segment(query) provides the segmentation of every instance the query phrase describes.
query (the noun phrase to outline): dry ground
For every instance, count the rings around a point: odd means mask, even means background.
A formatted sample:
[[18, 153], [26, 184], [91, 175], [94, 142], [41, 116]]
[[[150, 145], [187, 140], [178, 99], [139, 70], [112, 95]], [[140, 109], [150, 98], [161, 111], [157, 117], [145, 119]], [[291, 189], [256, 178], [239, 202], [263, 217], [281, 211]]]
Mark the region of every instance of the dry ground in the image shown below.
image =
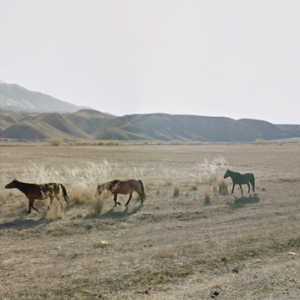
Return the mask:
[[[79, 147], [22, 146], [22, 147], [1, 147], [1, 299], [7, 299], [172, 299], [280, 299], [300, 299], [300, 144], [270, 144], [266, 146], [243, 145], [153, 146]], [[47, 212], [47, 206], [37, 202], [40, 212], [26, 216], [27, 200], [18, 190], [6, 191], [3, 186], [15, 177], [22, 176], [24, 172], [28, 183], [37, 177], [24, 169], [43, 163], [44, 170], [56, 170], [51, 178], [61, 181], [64, 167], [85, 168], [87, 163], [97, 164], [107, 158], [107, 163], [116, 167], [121, 173], [110, 173], [121, 177], [125, 174], [141, 177], [146, 187], [147, 198], [143, 206], [138, 199], [133, 199], [128, 209], [121, 207], [114, 208], [111, 195], [105, 202], [100, 215], [94, 214], [92, 202], [75, 200], [74, 188], [84, 180], [79, 175], [76, 181], [62, 182], [67, 188], [72, 201], [59, 212], [60, 207], [57, 202]], [[220, 195], [217, 191], [217, 185], [224, 172], [224, 165], [220, 165], [210, 174], [203, 166], [204, 159], [208, 168], [219, 155], [223, 157], [234, 171], [255, 173], [256, 179], [256, 193], [241, 195], [237, 186], [234, 195]], [[205, 193], [210, 199], [210, 205], [204, 205]], [[127, 196], [121, 196], [120, 201], [124, 206]], [[228, 179], [228, 191], [232, 184]]]

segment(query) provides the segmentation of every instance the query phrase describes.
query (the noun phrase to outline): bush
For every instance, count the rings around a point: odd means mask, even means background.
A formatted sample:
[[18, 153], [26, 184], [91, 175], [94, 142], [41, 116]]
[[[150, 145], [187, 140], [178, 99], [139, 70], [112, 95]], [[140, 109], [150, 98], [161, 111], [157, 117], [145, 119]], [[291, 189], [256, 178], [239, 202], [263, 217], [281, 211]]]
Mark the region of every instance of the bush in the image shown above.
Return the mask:
[[106, 145], [109, 146], [117, 146], [120, 144], [118, 142], [114, 141], [110, 141], [106, 142]]
[[60, 138], [50, 138], [49, 137], [48, 142], [51, 146], [58, 146], [64, 141]]
[[267, 145], [268, 143], [268, 141], [264, 139], [258, 138], [260, 139], [256, 139], [255, 142], [256, 145]]

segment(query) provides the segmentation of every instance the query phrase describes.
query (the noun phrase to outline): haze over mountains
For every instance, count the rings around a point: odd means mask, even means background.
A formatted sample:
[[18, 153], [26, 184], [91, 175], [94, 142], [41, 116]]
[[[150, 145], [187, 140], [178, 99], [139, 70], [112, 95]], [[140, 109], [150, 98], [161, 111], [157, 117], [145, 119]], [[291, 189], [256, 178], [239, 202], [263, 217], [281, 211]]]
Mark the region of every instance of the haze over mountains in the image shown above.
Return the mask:
[[275, 125], [265, 121], [249, 119], [234, 120], [226, 117], [211, 117], [187, 115], [173, 115], [161, 113], [129, 115], [118, 117], [90, 109], [81, 109], [77, 106], [38, 92], [33, 92], [14, 84], [0, 82], [0, 129], [2, 138], [25, 139], [44, 139], [55, 137], [71, 140], [81, 139], [112, 140], [157, 140], [170, 141], [175, 140], [217, 142], [252, 142], [259, 138], [268, 140], [300, 137], [300, 125]]
[[63, 113], [70, 112], [75, 112], [82, 108], [73, 104], [66, 102], [60, 100], [48, 95], [38, 92], [27, 90], [27, 89], [16, 84], [10, 84], [0, 81], [0, 109], [3, 109], [18, 112], [59, 112]]

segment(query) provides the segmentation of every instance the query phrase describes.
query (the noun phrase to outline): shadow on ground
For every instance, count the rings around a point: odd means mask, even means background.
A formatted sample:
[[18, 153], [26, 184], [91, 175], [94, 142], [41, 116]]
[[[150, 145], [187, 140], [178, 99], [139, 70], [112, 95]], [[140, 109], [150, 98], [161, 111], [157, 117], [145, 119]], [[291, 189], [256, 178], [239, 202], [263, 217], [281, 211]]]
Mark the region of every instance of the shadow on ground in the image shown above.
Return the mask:
[[143, 208], [143, 204], [141, 204], [135, 208], [131, 210], [130, 210], [127, 205], [124, 210], [120, 211], [117, 210], [116, 207], [114, 207], [109, 210], [101, 215], [90, 215], [85, 217], [85, 219], [119, 219], [128, 217], [137, 213]]
[[42, 224], [43, 222], [42, 218], [41, 218], [37, 220], [29, 219], [21, 217], [16, 219], [15, 219], [2, 224], [0, 224], [0, 230], [11, 229], [26, 229], [33, 228], [37, 226]]
[[234, 203], [232, 203], [231, 202], [230, 207], [236, 208], [234, 207], [242, 207], [246, 205], [259, 203], [260, 201], [260, 199], [257, 194], [253, 194], [255, 195], [250, 195], [247, 197], [243, 196], [238, 198], [239, 197], [235, 197], [235, 199]]

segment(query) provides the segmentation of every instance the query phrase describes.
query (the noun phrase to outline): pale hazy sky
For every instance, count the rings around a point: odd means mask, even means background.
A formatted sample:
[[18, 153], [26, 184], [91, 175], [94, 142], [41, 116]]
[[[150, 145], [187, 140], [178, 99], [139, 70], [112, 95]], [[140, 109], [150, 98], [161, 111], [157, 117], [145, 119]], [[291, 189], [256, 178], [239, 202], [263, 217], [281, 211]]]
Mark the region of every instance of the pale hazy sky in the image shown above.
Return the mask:
[[244, 118], [262, 119], [275, 123], [300, 123], [300, 0], [238, 0], [234, 1], [226, 0], [160, 0], [156, 1], [138, 0], [0, 0], [0, 78], [6, 82], [19, 84], [29, 89], [49, 94], [59, 99], [79, 105], [83, 105], [118, 115], [138, 113], [165, 112], [175, 114], [192, 114], [212, 116], [227, 116], [235, 119]]

